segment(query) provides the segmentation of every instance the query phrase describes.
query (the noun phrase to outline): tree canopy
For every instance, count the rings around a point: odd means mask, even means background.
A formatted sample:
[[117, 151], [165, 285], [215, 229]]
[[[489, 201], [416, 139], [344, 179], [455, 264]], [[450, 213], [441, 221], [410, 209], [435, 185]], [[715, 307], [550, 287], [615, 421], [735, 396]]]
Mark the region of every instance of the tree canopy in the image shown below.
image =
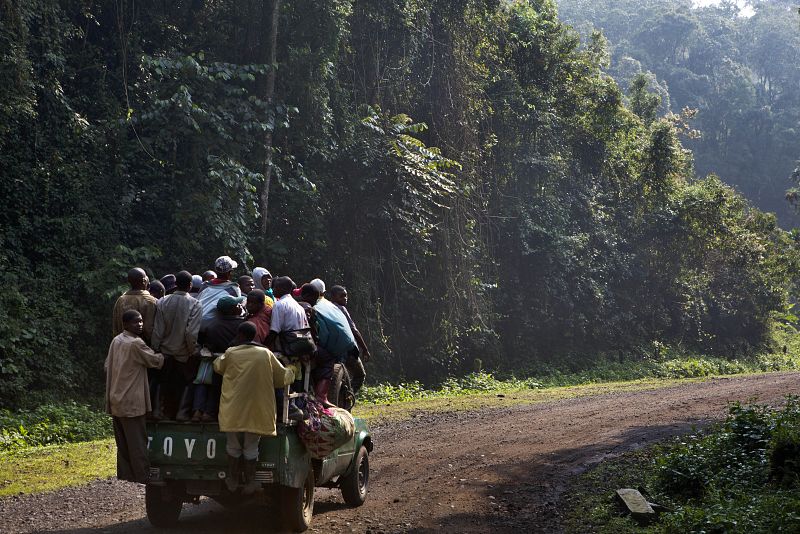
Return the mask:
[[[625, 90], [646, 75], [649, 80], [648, 89], [662, 96], [660, 111], [678, 113], [686, 107], [698, 110], [692, 126], [701, 134], [684, 142], [694, 152], [697, 174], [716, 173], [763, 210], [776, 213], [782, 226], [787, 228], [797, 226], [797, 216], [785, 198], [786, 191], [793, 185], [791, 177], [800, 144], [800, 18], [793, 3], [782, 0], [755, 0], [740, 8], [732, 1], [696, 9], [690, 0], [651, 1], [609, 0], [559, 0], [562, 17], [584, 35], [600, 29], [610, 42], [612, 60], [608, 71]], [[753, 13], [742, 11], [745, 6]]]
[[[258, 265], [301, 282], [317, 277], [348, 286], [353, 313], [375, 356], [368, 371], [373, 378], [433, 380], [471, 370], [476, 357], [491, 369], [522, 369], [544, 364], [582, 364], [608, 353], [647, 354], [656, 343], [733, 355], [768, 343], [770, 322], [787, 316], [796, 271], [795, 238], [707, 170], [713, 169], [727, 179], [766, 175], [781, 166], [789, 132], [774, 136], [797, 111], [784, 69], [760, 71], [762, 95], [736, 62], [698, 54], [729, 49], [727, 26], [745, 22], [677, 10], [658, 23], [638, 19], [659, 1], [618, 21], [619, 33], [640, 40], [639, 48], [689, 74], [667, 79], [655, 66], [631, 70], [655, 72], [618, 85], [605, 69], [623, 68], [620, 54], [598, 32], [585, 38], [560, 21], [553, 1], [443, 0], [358, 0], [114, 2], [26, 1], [0, 3], [0, 242], [0, 272], [7, 287], [0, 294], [0, 404], [14, 406], [38, 395], [87, 393], [102, 388], [102, 363], [110, 338], [110, 311], [128, 268], [138, 264], [157, 276], [183, 269], [201, 273], [224, 253], [250, 268]], [[746, 130], [735, 111], [711, 110], [731, 99], [772, 103], [760, 133]], [[763, 172], [742, 166], [749, 142], [776, 151]], [[693, 155], [685, 146], [727, 146], [726, 167]], [[698, 107], [703, 138], [693, 141], [687, 115], [663, 115], [684, 105]], [[278, 6], [275, 63], [270, 62], [270, 30], [274, 6]], [[771, 52], [765, 35], [762, 50], [747, 47], [747, 58]], [[717, 69], [701, 74], [689, 70], [703, 61]], [[701, 88], [706, 108], [686, 95]], [[270, 199], [266, 214], [261, 200], [265, 187]]]

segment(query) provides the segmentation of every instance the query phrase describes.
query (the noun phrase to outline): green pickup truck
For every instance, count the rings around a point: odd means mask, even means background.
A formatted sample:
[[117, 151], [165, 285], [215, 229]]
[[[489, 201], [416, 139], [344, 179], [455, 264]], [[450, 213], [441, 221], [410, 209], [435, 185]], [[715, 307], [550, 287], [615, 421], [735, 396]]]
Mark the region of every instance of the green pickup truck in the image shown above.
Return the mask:
[[340, 488], [345, 502], [352, 506], [360, 506], [366, 499], [369, 476], [369, 454], [373, 448], [372, 438], [365, 422], [356, 417], [354, 438], [322, 460], [313, 460], [297, 435], [294, 423], [289, 422], [284, 411], [275, 437], [261, 437], [256, 477], [263, 490], [250, 497], [244, 497], [239, 492], [231, 493], [224, 483], [227, 466], [225, 433], [220, 432], [216, 423], [185, 423], [166, 421], [148, 423], [148, 448], [151, 465], [149, 482], [146, 487], [146, 511], [149, 522], [158, 527], [174, 526], [177, 522], [184, 502], [198, 502], [201, 496], [207, 496], [226, 506], [232, 506], [255, 499], [278, 506], [285, 527], [300, 533], [309, 527], [313, 513], [315, 486]]

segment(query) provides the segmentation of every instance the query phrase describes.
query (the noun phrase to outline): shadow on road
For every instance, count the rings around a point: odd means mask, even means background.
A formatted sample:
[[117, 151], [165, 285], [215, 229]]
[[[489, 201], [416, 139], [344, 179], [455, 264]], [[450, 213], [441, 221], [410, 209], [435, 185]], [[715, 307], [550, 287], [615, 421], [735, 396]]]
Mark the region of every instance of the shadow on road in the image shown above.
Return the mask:
[[[36, 533], [61, 534], [93, 534], [104, 533], [113, 534], [139, 532], [166, 533], [210, 532], [243, 533], [261, 532], [266, 533], [281, 533], [287, 531], [281, 527], [278, 514], [272, 506], [252, 504], [230, 509], [226, 508], [212, 500], [204, 498], [199, 504], [184, 504], [179, 523], [176, 527], [168, 529], [154, 527], [145, 519], [121, 521], [116, 524], [87, 528], [65, 528], [53, 530], [37, 530]], [[345, 503], [332, 500], [336, 497], [331, 491], [318, 488], [313, 517], [317, 518], [349, 507]]]
[[[406, 531], [413, 534], [454, 533], [476, 533], [481, 532], [504, 533], [534, 532], [539, 533], [562, 533], [563, 529], [559, 502], [573, 479], [602, 461], [673, 436], [681, 435], [708, 424], [707, 420], [690, 420], [672, 424], [633, 427], [609, 440], [583, 447], [559, 449], [546, 454], [533, 456], [527, 461], [501, 464], [488, 468], [496, 473], [499, 482], [474, 489], [485, 499], [485, 506], [470, 513], [458, 513], [449, 515], [434, 528], [413, 528]], [[610, 493], [619, 488], [608, 487], [606, 491]]]

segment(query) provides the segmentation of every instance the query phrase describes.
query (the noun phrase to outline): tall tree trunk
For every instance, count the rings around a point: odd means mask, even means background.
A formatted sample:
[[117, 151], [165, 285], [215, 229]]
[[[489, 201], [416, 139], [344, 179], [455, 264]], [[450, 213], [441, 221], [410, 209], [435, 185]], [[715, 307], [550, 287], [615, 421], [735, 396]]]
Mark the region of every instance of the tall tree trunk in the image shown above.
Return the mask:
[[[264, 0], [264, 5], [271, 3], [270, 18], [270, 31], [266, 51], [266, 61], [270, 66], [267, 76], [264, 94], [264, 100], [268, 103], [268, 108], [272, 113], [274, 99], [276, 71], [275, 67], [280, 0]], [[266, 130], [264, 141], [264, 155], [263, 170], [264, 180], [260, 194], [261, 232], [262, 238], [266, 235], [269, 201], [269, 192], [271, 179], [272, 161], [273, 130]], [[273, 120], [273, 129], [277, 121]]]

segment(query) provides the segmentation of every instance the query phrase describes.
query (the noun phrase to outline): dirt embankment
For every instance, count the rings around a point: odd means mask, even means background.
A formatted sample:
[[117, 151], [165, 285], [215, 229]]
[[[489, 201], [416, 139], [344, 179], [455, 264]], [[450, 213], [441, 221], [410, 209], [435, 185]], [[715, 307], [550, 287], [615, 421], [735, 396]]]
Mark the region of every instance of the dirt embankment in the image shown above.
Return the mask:
[[[358, 510], [345, 507], [337, 490], [318, 489], [312, 532], [561, 532], [559, 501], [571, 478], [604, 458], [675, 435], [723, 417], [728, 402], [756, 397], [760, 402], [779, 403], [785, 395], [798, 392], [800, 373], [779, 373], [737, 378], [719, 379], [652, 390], [603, 395], [472, 413], [422, 414], [407, 421], [374, 428], [375, 449], [371, 458], [372, 476], [368, 502]], [[88, 486], [45, 494], [0, 500], [0, 532], [128, 532], [155, 531], [144, 518], [144, 492], [141, 486], [114, 481], [99, 481]], [[263, 532], [274, 520], [270, 509], [255, 507], [229, 511], [204, 498], [200, 505], [185, 505], [179, 532]]]

